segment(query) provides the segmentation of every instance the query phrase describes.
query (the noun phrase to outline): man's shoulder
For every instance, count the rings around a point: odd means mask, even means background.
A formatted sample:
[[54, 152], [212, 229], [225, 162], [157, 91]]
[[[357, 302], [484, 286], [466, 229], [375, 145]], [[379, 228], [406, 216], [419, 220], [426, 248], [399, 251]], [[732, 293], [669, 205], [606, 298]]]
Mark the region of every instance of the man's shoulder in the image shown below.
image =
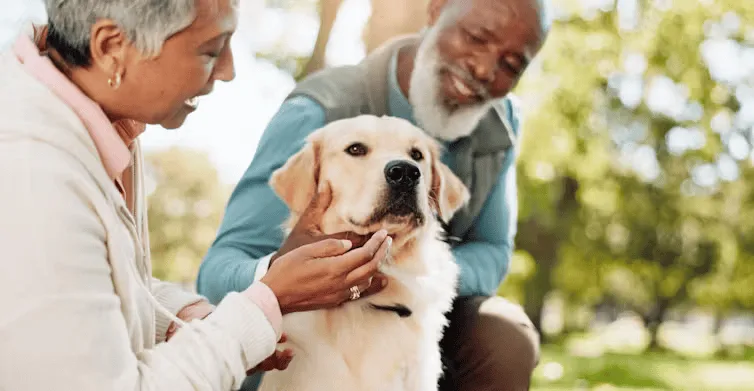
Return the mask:
[[519, 133], [519, 119], [517, 98], [511, 94], [504, 97], [494, 100], [487, 114], [481, 119], [478, 127], [472, 135], [475, 147], [480, 151], [485, 152], [489, 151], [495, 152], [513, 147], [517, 144]]
[[338, 96], [347, 96], [356, 93], [362, 93], [364, 86], [364, 71], [362, 66], [358, 65], [349, 65], [327, 68], [318, 71], [308, 76], [297, 83], [290, 96], [307, 95], [312, 95], [333, 97]]
[[328, 68], [315, 72], [299, 82], [286, 99], [289, 100], [304, 97], [315, 102], [328, 113], [328, 117], [350, 117], [363, 112], [367, 94], [364, 81], [365, 74], [360, 64]]
[[520, 118], [520, 98], [512, 93], [510, 93], [504, 97], [497, 99], [493, 104], [493, 108], [502, 119], [510, 123], [511, 130], [518, 135]]

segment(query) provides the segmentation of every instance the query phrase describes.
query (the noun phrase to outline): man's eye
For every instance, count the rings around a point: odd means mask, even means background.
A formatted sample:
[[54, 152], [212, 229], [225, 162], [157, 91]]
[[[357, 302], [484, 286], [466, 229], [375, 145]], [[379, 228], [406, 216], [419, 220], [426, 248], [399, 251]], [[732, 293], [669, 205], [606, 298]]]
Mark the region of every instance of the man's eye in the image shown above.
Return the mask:
[[514, 74], [518, 74], [521, 73], [523, 64], [516, 56], [504, 56], [501, 61], [501, 66], [509, 71]]
[[364, 144], [360, 143], [357, 142], [350, 145], [346, 148], [345, 152], [350, 155], [353, 156], [363, 156], [367, 154], [368, 153], [368, 149]]

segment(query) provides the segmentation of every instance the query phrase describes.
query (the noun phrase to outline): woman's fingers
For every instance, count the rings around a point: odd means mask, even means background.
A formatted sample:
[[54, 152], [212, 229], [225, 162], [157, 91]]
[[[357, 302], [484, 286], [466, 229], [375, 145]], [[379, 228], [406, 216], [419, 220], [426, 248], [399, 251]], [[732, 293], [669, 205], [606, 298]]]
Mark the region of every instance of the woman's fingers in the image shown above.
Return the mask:
[[353, 246], [352, 242], [348, 240], [330, 239], [326, 239], [305, 245], [291, 251], [286, 256], [306, 258], [322, 258], [333, 257], [345, 254]]
[[377, 272], [371, 280], [371, 282], [366, 289], [362, 290], [361, 294], [361, 298], [365, 298], [381, 291], [386, 287], [388, 282], [387, 277]]
[[[368, 262], [352, 270], [346, 275], [345, 282], [347, 284], [353, 284], [354, 282], [363, 280], [370, 277], [379, 270], [379, 266], [386, 258], [389, 254], [389, 252], [392, 242], [392, 238], [388, 237], [386, 239], [379, 248], [371, 257]], [[351, 252], [359, 251], [357, 249]]]
[[337, 263], [337, 267], [347, 273], [368, 263], [372, 260], [375, 255], [386, 242], [391, 242], [392, 240], [387, 236], [387, 232], [384, 230], [380, 230], [372, 236], [366, 244], [362, 247], [348, 252], [332, 261]]
[[352, 248], [359, 248], [363, 246], [367, 243], [371, 236], [364, 235], [360, 235], [355, 233], [346, 231], [333, 234], [327, 235], [322, 236], [321, 239], [337, 239], [348, 240], [352, 242]]
[[293, 353], [291, 349], [286, 349], [282, 351], [277, 350], [271, 356], [266, 359], [255, 368], [257, 370], [265, 371], [270, 371], [275, 369], [280, 370], [285, 370], [288, 366], [294, 357]]

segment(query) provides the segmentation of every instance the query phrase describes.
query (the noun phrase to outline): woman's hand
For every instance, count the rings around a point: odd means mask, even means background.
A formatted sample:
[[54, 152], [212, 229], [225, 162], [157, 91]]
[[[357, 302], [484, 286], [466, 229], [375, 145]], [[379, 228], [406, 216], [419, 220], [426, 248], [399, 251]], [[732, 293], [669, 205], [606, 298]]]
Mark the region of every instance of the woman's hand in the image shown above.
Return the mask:
[[357, 286], [362, 298], [378, 292], [386, 285], [387, 281], [384, 277], [378, 274], [378, 266], [387, 257], [391, 241], [384, 230], [374, 234], [363, 247], [350, 251], [351, 245], [348, 241], [328, 239], [296, 249], [278, 259], [261, 280], [276, 294], [282, 314], [294, 312], [336, 307], [352, 298], [351, 287]]
[[[176, 316], [183, 321], [188, 323], [195, 319], [203, 319], [213, 312], [215, 307], [206, 301], [204, 299], [200, 301], [189, 305], [180, 310]], [[175, 322], [171, 322], [166, 332], [166, 336], [165, 340], [168, 341], [174, 335], [178, 328]]]
[[[278, 350], [258, 365], [247, 372], [247, 375], [250, 376], [254, 373], [260, 371], [264, 372], [274, 370], [279, 370], [281, 371], [287, 369], [287, 368], [294, 356], [293, 352], [290, 348], [282, 351]], [[283, 333], [278, 343], [283, 343], [287, 341], [287, 337], [285, 333]]]
[[387, 284], [387, 279], [377, 272], [379, 265], [387, 257], [392, 240], [384, 230], [377, 232], [361, 247], [353, 249], [354, 245], [351, 240], [335, 239], [333, 234], [327, 238], [316, 234], [316, 226], [331, 200], [330, 189], [327, 187], [316, 195], [289, 236], [289, 243], [308, 243], [296, 248], [289, 248], [272, 263], [262, 281], [275, 293], [283, 314], [294, 312], [336, 307], [352, 298], [351, 287], [357, 287], [362, 298], [378, 292]]

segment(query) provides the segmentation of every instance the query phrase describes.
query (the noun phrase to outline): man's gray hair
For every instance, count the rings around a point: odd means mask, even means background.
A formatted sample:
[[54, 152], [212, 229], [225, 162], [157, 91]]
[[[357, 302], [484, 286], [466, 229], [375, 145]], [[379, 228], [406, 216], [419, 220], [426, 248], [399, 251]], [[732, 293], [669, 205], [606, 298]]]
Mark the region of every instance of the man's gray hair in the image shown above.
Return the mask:
[[[128, 38], [145, 57], [153, 57], [159, 54], [164, 43], [169, 37], [189, 26], [196, 17], [197, 0], [45, 0], [50, 27], [50, 32], [54, 35], [53, 40], [62, 45], [52, 45], [70, 62], [72, 58], [81, 57], [71, 65], [88, 65], [90, 58], [89, 44], [91, 28], [96, 21], [103, 18], [111, 19], [122, 29]], [[71, 50], [78, 53], [64, 53]], [[86, 58], [86, 64], [79, 63]]]

